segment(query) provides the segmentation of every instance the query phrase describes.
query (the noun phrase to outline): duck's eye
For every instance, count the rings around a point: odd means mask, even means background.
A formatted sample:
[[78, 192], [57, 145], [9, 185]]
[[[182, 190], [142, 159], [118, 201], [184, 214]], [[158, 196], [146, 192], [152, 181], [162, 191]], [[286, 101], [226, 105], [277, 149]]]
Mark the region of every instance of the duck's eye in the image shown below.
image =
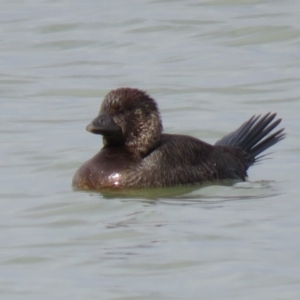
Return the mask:
[[120, 108], [119, 111], [120, 114], [124, 114], [125, 113], [125, 109], [124, 108]]

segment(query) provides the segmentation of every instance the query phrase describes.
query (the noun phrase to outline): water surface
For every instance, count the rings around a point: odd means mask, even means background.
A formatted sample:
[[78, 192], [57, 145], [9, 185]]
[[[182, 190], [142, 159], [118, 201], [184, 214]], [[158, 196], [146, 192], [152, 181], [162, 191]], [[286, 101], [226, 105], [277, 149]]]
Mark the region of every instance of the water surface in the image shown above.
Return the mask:
[[[263, 299], [297, 299], [300, 295], [300, 242], [299, 159], [300, 41], [299, 4], [297, 0], [281, 1], [254, 0], [236, 1], [161, 1], [86, 1], [6, 1], [1, 4], [0, 59], [1, 134], [0, 193], [0, 294], [3, 299]], [[273, 111], [283, 118], [282, 124], [288, 133], [287, 138], [272, 149], [272, 157], [249, 170], [249, 181], [242, 183], [206, 186], [180, 195], [159, 193], [148, 195], [103, 195], [93, 192], [74, 192], [71, 187], [71, 179], [78, 166], [96, 153], [102, 144], [100, 138], [85, 131], [85, 127], [97, 114], [101, 100], [110, 90], [122, 86], [137, 87], [145, 90], [158, 101], [166, 132], [192, 135], [212, 143], [237, 127], [252, 115]]]

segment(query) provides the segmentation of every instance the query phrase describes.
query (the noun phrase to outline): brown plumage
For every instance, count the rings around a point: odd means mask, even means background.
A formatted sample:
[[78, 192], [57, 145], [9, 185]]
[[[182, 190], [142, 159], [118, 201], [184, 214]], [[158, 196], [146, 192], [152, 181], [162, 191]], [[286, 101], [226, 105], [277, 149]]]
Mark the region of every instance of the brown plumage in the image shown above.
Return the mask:
[[213, 146], [193, 137], [182, 135], [163, 134], [161, 120], [156, 102], [144, 92], [137, 89], [125, 88], [119, 88], [108, 93], [102, 103], [99, 115], [87, 126], [87, 130], [93, 133], [102, 135], [104, 147], [96, 155], [81, 166], [75, 174], [73, 180], [73, 187], [80, 189], [91, 189], [95, 190], [108, 189], [155, 187], [198, 184], [205, 182], [227, 179], [245, 180], [248, 168], [263, 157], [261, 153], [284, 138], [285, 134], [282, 129], [268, 135], [281, 121], [281, 119], [274, 120], [276, 115], [269, 113], [263, 116], [254, 116], [235, 131], [222, 138]]

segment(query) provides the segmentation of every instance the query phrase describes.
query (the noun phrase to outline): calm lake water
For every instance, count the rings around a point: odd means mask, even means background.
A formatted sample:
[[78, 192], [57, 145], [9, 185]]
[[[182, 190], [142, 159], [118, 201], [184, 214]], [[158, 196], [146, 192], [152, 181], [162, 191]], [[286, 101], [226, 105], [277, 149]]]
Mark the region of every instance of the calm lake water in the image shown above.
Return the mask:
[[[0, 212], [0, 299], [218, 299], [300, 299], [300, 187], [299, 183], [300, 151], [300, 6], [297, 0], [278, 1], [256, 0], [169, 1], [165, 0], [139, 1], [35, 1], [2, 1], [0, 15], [0, 86], [1, 108], [0, 137], [1, 169]], [[288, 134], [286, 139], [272, 148], [271, 158], [251, 168], [248, 182], [227, 185], [210, 185], [176, 197], [176, 190], [151, 194], [122, 196], [73, 191], [71, 187], [72, 176], [79, 166], [98, 151], [102, 144], [100, 137], [86, 132], [85, 127], [97, 114], [102, 99], [110, 90], [122, 86], [137, 87], [145, 90], [157, 100], [162, 113], [165, 132], [192, 135], [211, 143], [233, 130], [255, 113], [277, 112]]]

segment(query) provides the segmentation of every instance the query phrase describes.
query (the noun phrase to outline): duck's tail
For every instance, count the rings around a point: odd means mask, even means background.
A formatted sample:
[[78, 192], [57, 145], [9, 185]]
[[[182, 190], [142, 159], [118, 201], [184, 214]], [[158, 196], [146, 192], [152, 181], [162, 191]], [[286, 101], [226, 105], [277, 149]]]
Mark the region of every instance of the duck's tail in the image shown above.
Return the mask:
[[261, 115], [257, 116], [253, 116], [247, 121], [241, 125], [238, 129], [231, 133], [225, 136], [221, 139], [216, 142], [215, 145], [220, 145], [230, 147], [239, 148], [245, 151], [249, 156], [249, 161], [250, 165], [256, 162], [260, 159], [266, 155], [257, 156], [267, 149], [280, 141], [285, 138], [284, 128], [281, 129], [269, 135], [268, 135], [281, 121], [281, 119], [274, 120], [276, 116], [276, 113], [269, 113], [261, 117]]

